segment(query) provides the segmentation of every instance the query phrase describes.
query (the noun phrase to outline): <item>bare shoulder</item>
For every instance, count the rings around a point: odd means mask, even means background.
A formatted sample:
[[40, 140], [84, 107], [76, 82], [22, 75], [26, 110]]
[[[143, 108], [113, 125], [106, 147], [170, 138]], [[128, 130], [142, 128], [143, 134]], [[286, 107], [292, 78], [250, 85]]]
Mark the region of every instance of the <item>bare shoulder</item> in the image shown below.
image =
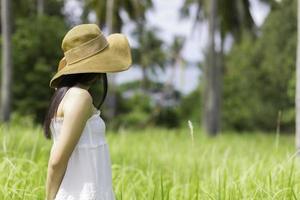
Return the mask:
[[72, 87], [68, 90], [70, 90], [67, 94], [66, 98], [63, 104], [63, 111], [64, 113], [68, 111], [66, 110], [82, 110], [80, 111], [86, 110], [87, 113], [92, 112], [93, 106], [92, 101], [93, 103], [93, 100], [90, 94], [87, 90], [80, 88], [76, 87]]
[[68, 90], [71, 90], [67, 93], [71, 95], [69, 96], [75, 96], [80, 97], [80, 96], [84, 98], [88, 98], [92, 99], [92, 98], [89, 92], [85, 89], [84, 89], [77, 87], [72, 87]]

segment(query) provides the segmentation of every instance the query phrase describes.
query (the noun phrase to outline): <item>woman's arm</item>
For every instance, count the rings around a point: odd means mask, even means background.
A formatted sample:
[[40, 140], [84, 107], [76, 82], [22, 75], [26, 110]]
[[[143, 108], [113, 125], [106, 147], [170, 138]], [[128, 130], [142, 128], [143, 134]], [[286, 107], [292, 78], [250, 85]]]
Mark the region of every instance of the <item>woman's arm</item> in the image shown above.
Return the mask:
[[[50, 159], [49, 158], [48, 167], [47, 175], [46, 190], [46, 200], [52, 200], [54, 199], [57, 192], [61, 183], [67, 167], [67, 165], [61, 166], [61, 168], [60, 168], [57, 166], [53, 166], [50, 161]], [[52, 150], [51, 151], [52, 153]], [[50, 157], [51, 159], [51, 156]]]
[[61, 129], [61, 133], [57, 142], [51, 150], [50, 156], [48, 164], [48, 171], [46, 185], [46, 200], [54, 200], [55, 197], [63, 178], [67, 167], [68, 161], [75, 147], [79, 140], [87, 121], [91, 114], [92, 110], [92, 98], [88, 92], [84, 89], [76, 88], [73, 93], [63, 106], [64, 120]]

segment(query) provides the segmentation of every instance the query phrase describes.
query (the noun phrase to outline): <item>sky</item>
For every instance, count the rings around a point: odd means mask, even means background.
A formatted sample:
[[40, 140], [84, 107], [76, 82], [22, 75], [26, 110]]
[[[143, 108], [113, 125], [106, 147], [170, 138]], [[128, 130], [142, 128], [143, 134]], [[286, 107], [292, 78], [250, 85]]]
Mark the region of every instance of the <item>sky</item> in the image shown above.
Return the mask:
[[[203, 53], [207, 45], [208, 31], [207, 24], [204, 23], [199, 26], [192, 32], [193, 20], [196, 10], [194, 6], [191, 10], [191, 18], [187, 19], [181, 19], [179, 15], [179, 10], [185, 0], [153, 0], [154, 8], [146, 13], [146, 16], [149, 26], [154, 26], [159, 28], [158, 36], [164, 40], [167, 44], [171, 43], [174, 36], [179, 35], [184, 36], [186, 40], [182, 53], [183, 56], [188, 62], [195, 63], [203, 60]], [[162, 81], [171, 80], [176, 89], [180, 90], [183, 94], [187, 94], [197, 88], [199, 81], [200, 69], [195, 65], [188, 65], [186, 66], [175, 66], [175, 72], [168, 68], [165, 73], [159, 73], [159, 77], [155, 77], [157, 80]], [[251, 0], [251, 13], [257, 26], [262, 25], [269, 11], [269, 7], [257, 0]], [[114, 73], [117, 84], [142, 78], [141, 77], [141, 72], [137, 66], [132, 66], [129, 70], [117, 73]], [[68, 0], [66, 7], [65, 12], [73, 16], [74, 19], [79, 18], [81, 14], [81, 10], [78, 1], [74, 0]], [[128, 36], [129, 43], [133, 46], [137, 45], [134, 39], [129, 35], [134, 28], [133, 22], [128, 21], [122, 32]], [[91, 14], [90, 19], [93, 23], [95, 16]], [[124, 14], [121, 15], [125, 19], [128, 17]]]

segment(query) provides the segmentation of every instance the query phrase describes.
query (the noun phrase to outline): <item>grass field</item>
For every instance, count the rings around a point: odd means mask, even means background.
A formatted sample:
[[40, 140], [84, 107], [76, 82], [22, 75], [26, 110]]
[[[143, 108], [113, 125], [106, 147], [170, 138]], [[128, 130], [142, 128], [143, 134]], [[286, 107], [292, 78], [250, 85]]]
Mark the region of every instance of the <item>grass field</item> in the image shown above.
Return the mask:
[[[236, 134], [232, 133], [225, 133], [215, 138], [208, 138], [195, 128], [192, 136], [189, 127], [178, 130], [151, 129], [131, 131], [123, 129], [118, 135], [107, 131], [107, 140], [109, 145], [113, 167], [113, 179], [114, 189], [118, 200], [125, 199], [135, 200], [152, 199], [158, 200], [169, 199], [175, 200], [211, 199], [300, 199], [300, 161], [295, 155], [293, 136], [271, 134], [251, 133]], [[48, 158], [52, 142], [43, 137], [41, 127], [34, 126], [26, 121], [15, 121], [10, 127], [1, 126], [0, 139], [0, 200], [15, 200], [24, 199], [29, 200], [44, 199], [46, 174]]]

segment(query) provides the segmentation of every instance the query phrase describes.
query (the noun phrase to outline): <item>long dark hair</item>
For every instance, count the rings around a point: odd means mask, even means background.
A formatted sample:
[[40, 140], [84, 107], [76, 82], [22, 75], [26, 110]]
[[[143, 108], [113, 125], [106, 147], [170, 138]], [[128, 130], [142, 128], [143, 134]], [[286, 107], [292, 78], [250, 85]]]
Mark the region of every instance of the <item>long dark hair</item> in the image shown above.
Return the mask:
[[[63, 76], [59, 78], [59, 82], [57, 88], [54, 93], [50, 101], [50, 103], [44, 121], [43, 125], [44, 133], [46, 139], [51, 139], [51, 135], [50, 128], [51, 119], [57, 114], [57, 110], [58, 106], [66, 93], [68, 89], [75, 85], [75, 84], [80, 83], [84, 85], [93, 85], [97, 80], [101, 80], [101, 83], [103, 87], [103, 89], [101, 101], [98, 106], [94, 106], [99, 109], [101, 109], [100, 108], [104, 101], [107, 94], [107, 77], [106, 73], [79, 73], [77, 74], [73, 74], [63, 75]], [[93, 96], [93, 102], [94, 104], [95, 100]], [[94, 96], [92, 93], [91, 95]]]

